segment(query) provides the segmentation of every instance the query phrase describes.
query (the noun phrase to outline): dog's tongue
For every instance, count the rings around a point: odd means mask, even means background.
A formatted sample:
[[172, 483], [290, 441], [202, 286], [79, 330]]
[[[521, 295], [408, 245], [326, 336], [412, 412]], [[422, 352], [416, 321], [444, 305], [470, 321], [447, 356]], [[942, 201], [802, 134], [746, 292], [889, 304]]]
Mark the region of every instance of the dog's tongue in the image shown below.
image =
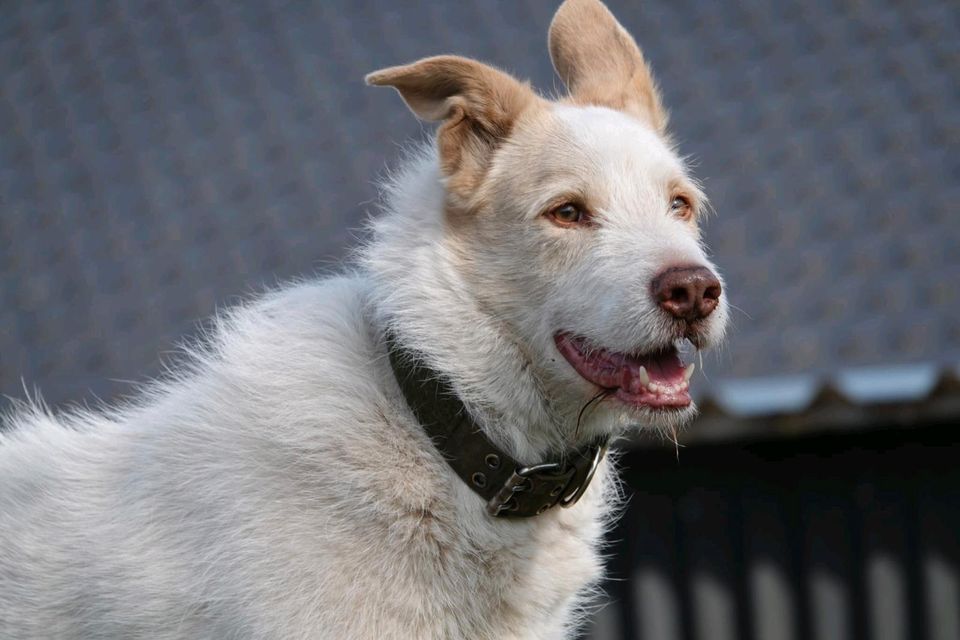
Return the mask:
[[558, 349], [582, 377], [605, 389], [617, 391], [617, 396], [630, 403], [659, 407], [680, 407], [690, 404], [689, 379], [692, 369], [685, 368], [676, 350], [672, 348], [657, 352], [639, 355], [627, 354], [589, 347], [584, 339], [560, 333], [555, 339]]

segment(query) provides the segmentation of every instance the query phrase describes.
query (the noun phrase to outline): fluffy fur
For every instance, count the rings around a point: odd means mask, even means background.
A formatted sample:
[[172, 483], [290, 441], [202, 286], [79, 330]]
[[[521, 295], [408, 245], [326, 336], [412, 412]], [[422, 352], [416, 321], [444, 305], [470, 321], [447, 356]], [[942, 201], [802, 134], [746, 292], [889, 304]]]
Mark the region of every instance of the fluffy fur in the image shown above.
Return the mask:
[[[568, 637], [601, 574], [600, 541], [618, 492], [607, 461], [578, 505], [518, 521], [490, 518], [481, 500], [454, 474], [416, 423], [391, 374], [382, 337], [387, 328], [447, 377], [485, 433], [522, 462], [538, 462], [603, 433], [615, 436], [636, 425], [673, 426], [690, 417], [692, 410], [665, 414], [603, 400], [577, 424], [579, 411], [598, 391], [561, 359], [551, 339], [558, 330], [574, 331], [607, 348], [628, 351], [668, 345], [676, 336], [649, 294], [651, 277], [671, 264], [707, 264], [694, 221], [671, 216], [669, 200], [679, 190], [699, 209], [703, 197], [662, 135], [662, 121], [644, 119], [659, 101], [638, 48], [596, 0], [567, 0], [554, 21], [551, 49], [572, 88], [591, 61], [562, 51], [570, 19], [589, 20], [593, 32], [627, 38], [616, 66], [648, 79], [604, 92], [596, 85], [562, 103], [548, 102], [505, 74], [472, 61], [417, 63], [373, 75], [370, 82], [396, 86], [415, 113], [443, 121], [437, 142], [417, 151], [386, 187], [385, 207], [352, 272], [279, 290], [219, 318], [204, 347], [194, 349], [189, 364], [121, 409], [54, 415], [36, 406], [18, 409], [0, 440], [0, 638], [551, 639]], [[557, 199], [576, 196], [596, 214], [592, 228], [562, 229], [542, 215]], [[727, 314], [723, 302], [701, 331], [704, 345], [720, 339]]]

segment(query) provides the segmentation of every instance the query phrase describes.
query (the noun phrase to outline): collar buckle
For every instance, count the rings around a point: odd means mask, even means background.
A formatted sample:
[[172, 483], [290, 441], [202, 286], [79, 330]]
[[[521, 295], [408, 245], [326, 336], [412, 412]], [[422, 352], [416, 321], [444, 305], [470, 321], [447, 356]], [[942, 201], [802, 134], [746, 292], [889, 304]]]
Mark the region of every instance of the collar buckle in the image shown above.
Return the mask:
[[[521, 467], [515, 470], [503, 485], [499, 492], [490, 499], [487, 504], [487, 511], [491, 516], [509, 517], [520, 510], [520, 504], [521, 494], [532, 493], [536, 490], [541, 491], [545, 482], [550, 484], [549, 492], [558, 500], [563, 493], [571, 478], [573, 469], [565, 469], [558, 463], [544, 463], [535, 465]], [[557, 503], [553, 501], [544, 503], [536, 513], [541, 513]]]
[[584, 494], [607, 450], [607, 444], [605, 440], [581, 453], [581, 460], [573, 464], [547, 463], [522, 467], [515, 470], [499, 490], [487, 503], [487, 512], [494, 517], [522, 517], [541, 514], [558, 504], [566, 509], [576, 504]]

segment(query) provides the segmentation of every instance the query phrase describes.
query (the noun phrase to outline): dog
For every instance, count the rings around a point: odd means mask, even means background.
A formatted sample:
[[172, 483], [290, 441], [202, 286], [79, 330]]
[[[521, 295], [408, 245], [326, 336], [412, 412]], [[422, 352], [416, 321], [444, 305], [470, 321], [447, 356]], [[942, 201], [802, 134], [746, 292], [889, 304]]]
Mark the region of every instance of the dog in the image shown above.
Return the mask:
[[549, 29], [549, 54], [570, 95], [551, 101], [505, 72], [471, 59], [443, 55], [371, 73], [367, 84], [394, 88], [418, 118], [440, 123], [434, 139], [415, 152], [385, 186], [384, 212], [373, 221], [370, 239], [342, 275], [297, 283], [224, 313], [184, 366], [121, 407], [56, 414], [26, 402], [10, 415], [0, 443], [0, 638], [551, 639], [572, 636], [602, 576], [601, 543], [620, 496], [607, 445], [621, 435], [637, 428], [671, 430], [690, 420], [695, 411], [688, 388], [693, 366], [682, 363], [683, 344], [705, 349], [722, 341], [728, 312], [723, 283], [705, 253], [698, 228], [706, 199], [667, 138], [667, 117], [650, 71], [634, 40], [598, 0], [568, 0], [560, 6]]

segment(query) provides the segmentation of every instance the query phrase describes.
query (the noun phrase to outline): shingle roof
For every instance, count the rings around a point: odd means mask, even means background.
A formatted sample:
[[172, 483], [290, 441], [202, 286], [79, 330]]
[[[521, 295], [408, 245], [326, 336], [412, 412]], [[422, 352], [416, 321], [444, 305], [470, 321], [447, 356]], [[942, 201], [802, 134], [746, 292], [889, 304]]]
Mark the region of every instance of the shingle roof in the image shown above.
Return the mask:
[[[354, 243], [354, 233], [376, 195], [373, 179], [399, 155], [397, 145], [422, 133], [392, 92], [366, 89], [360, 79], [368, 70], [442, 52], [467, 54], [503, 66], [548, 91], [558, 89], [546, 54], [545, 35], [555, 1], [415, 3], [390, 0], [303, 2], [248, 0], [207, 3], [135, 0], [122, 3], [25, 1], [0, 3], [0, 392], [22, 398], [21, 377], [53, 403], [117, 395], [159, 369], [158, 356], [221, 304], [277, 280], [330, 267]], [[691, 154], [719, 215], [708, 223], [707, 238], [728, 282], [737, 328], [718, 362], [711, 362], [700, 394], [732, 414], [800, 411], [829, 384], [857, 402], [884, 400], [881, 390], [903, 395], [905, 364], [934, 372], [910, 388], [930, 390], [943, 369], [960, 363], [960, 233], [954, 206], [960, 199], [960, 98], [960, 22], [953, 2], [872, 0], [864, 3], [741, 1], [609, 1], [611, 8], [637, 37], [658, 75], [682, 153]]]

